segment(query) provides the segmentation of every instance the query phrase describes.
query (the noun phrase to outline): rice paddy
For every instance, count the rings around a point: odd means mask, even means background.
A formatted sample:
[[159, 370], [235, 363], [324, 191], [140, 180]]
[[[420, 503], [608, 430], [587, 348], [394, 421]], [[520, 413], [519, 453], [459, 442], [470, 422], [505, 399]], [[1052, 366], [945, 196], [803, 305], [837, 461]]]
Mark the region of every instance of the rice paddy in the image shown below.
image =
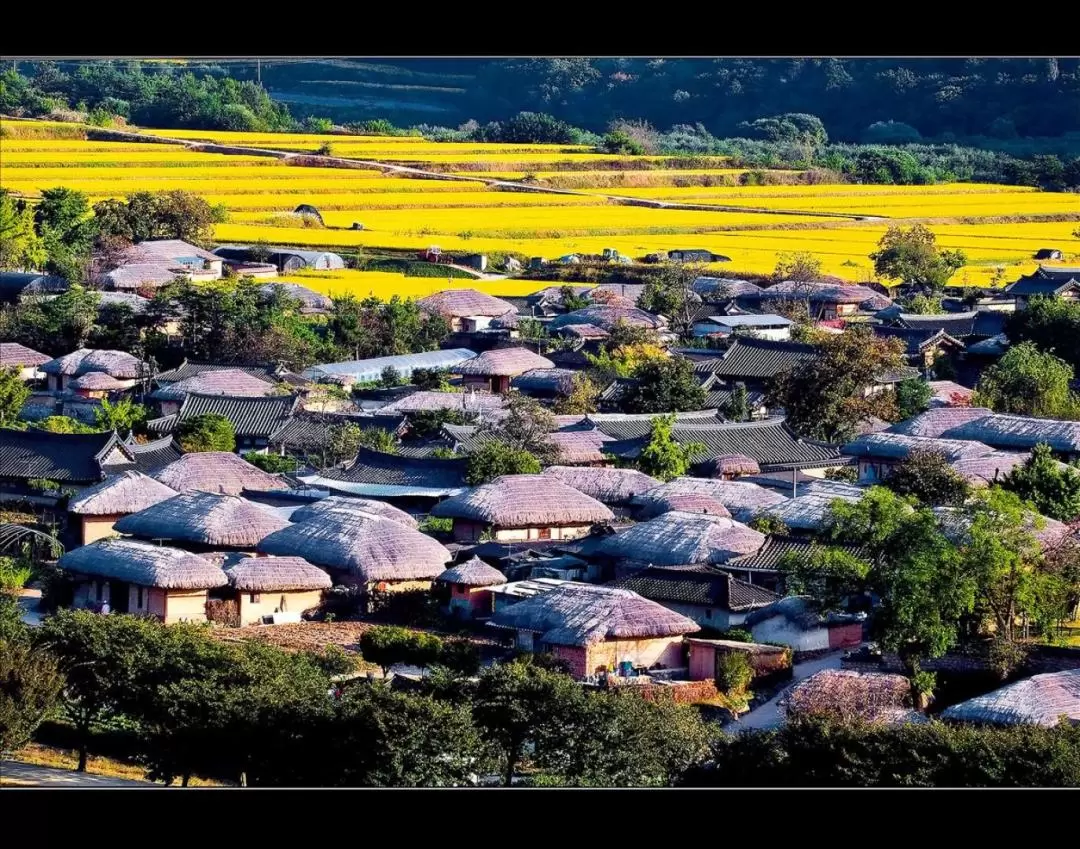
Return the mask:
[[[309, 153], [329, 150], [332, 156], [378, 163], [404, 164], [439, 172], [443, 179], [422, 179], [376, 165], [357, 168], [310, 167], [310, 159], [227, 154], [151, 142], [85, 140], [72, 132], [72, 125], [6, 121], [0, 128], [0, 186], [30, 197], [59, 184], [84, 192], [94, 201], [138, 191], [183, 189], [229, 210], [229, 222], [215, 226], [216, 240], [335, 248], [340, 251], [421, 250], [437, 244], [444, 250], [556, 257], [611, 248], [633, 257], [670, 249], [703, 248], [731, 259], [710, 268], [725, 276], [771, 273], [780, 254], [806, 250], [820, 260], [824, 272], [858, 283], [874, 279], [870, 254], [891, 222], [924, 222], [937, 234], [939, 246], [964, 250], [969, 262], [951, 281], [963, 285], [987, 285], [996, 277], [1008, 281], [1035, 268], [1033, 253], [1047, 247], [1063, 250], [1066, 264], [1080, 260], [1080, 242], [1072, 235], [1080, 221], [1080, 195], [997, 185], [880, 186], [843, 184], [807, 185], [799, 172], [765, 172], [746, 185], [745, 170], [724, 167], [725, 161], [619, 156], [563, 145], [436, 143], [421, 138], [191, 131], [143, 131], [178, 139]], [[394, 273], [345, 271], [312, 273], [288, 278], [324, 292], [420, 296], [447, 286], [476, 286], [477, 281], [403, 277]], [[539, 287], [536, 281], [507, 279], [482, 282], [493, 294], [523, 295]], [[322, 212], [325, 228], [304, 227], [291, 213], [301, 203], [313, 204]], [[526, 192], [494, 187], [482, 180], [526, 180], [531, 186], [569, 189], [567, 193]], [[627, 200], [692, 206], [672, 209], [628, 204]]]

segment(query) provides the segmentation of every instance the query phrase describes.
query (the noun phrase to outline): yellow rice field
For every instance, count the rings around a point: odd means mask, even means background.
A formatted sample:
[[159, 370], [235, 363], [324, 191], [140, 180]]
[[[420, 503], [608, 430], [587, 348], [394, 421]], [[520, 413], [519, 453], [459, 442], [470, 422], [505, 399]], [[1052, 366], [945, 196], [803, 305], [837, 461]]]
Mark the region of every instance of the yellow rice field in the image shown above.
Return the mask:
[[[570, 146], [431, 142], [418, 137], [371, 137], [146, 130], [167, 137], [312, 152], [329, 142], [334, 156], [431, 166], [461, 179], [417, 179], [381, 169], [330, 169], [288, 164], [277, 158], [200, 152], [177, 145], [82, 140], [72, 136], [72, 125], [0, 124], [0, 186], [30, 197], [60, 184], [86, 193], [94, 200], [137, 191], [183, 189], [227, 208], [230, 221], [216, 226], [215, 238], [222, 242], [249, 242], [339, 248], [422, 250], [436, 244], [445, 250], [514, 253], [548, 258], [612, 248], [630, 256], [681, 248], [703, 248], [731, 258], [712, 267], [718, 274], [771, 273], [781, 253], [807, 251], [822, 261], [824, 272], [861, 283], [874, 277], [869, 256], [891, 221], [926, 221], [943, 247], [963, 249], [970, 263], [953, 277], [953, 283], [985, 285], [1000, 267], [1007, 281], [1034, 268], [1033, 254], [1042, 247], [1060, 248], [1074, 265], [1080, 260], [1080, 242], [1071, 235], [1080, 220], [1080, 195], [996, 185], [964, 184], [928, 186], [816, 185], [737, 185], [742, 170], [717, 167], [688, 169], [666, 166], [663, 157], [617, 157]], [[308, 274], [288, 278], [328, 293], [423, 295], [450, 286], [478, 286], [496, 294], [523, 295], [537, 288], [536, 281], [505, 280], [486, 282], [403, 277], [394, 273], [345, 271]], [[501, 191], [473, 178], [513, 180], [529, 176], [543, 183], [574, 186], [574, 194]], [[304, 202], [317, 206], [323, 214], [326, 229], [298, 227], [288, 213]], [[615, 197], [726, 208], [718, 210], [641, 207], [615, 202]], [[775, 181], [797, 182], [799, 174], [785, 171]]]
[[503, 280], [487, 281], [458, 278], [426, 278], [406, 277], [401, 274], [375, 271], [359, 271], [347, 269], [331, 271], [305, 271], [282, 276], [281, 280], [300, 284], [315, 291], [331, 296], [350, 294], [360, 297], [374, 296], [386, 299], [394, 294], [404, 298], [421, 298], [436, 292], [448, 289], [476, 289], [500, 296], [527, 296], [543, 286], [534, 280]]

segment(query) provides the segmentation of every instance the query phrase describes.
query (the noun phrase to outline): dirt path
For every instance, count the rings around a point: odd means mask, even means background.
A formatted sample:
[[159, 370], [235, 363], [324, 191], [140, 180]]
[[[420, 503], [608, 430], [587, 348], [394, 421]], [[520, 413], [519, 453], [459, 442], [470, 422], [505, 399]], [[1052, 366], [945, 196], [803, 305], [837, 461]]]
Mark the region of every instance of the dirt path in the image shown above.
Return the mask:
[[138, 788], [161, 788], [165, 785], [148, 782], [89, 774], [66, 769], [28, 764], [4, 759], [0, 764], [0, 786], [12, 786], [62, 788], [107, 788], [111, 787]]

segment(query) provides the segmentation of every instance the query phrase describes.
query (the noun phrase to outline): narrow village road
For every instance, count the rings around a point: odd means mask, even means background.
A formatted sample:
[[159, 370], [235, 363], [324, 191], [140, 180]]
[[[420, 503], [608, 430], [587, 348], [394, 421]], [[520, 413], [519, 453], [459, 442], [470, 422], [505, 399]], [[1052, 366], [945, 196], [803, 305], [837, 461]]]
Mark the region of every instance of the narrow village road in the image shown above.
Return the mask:
[[34, 588], [24, 588], [19, 592], [18, 602], [21, 612], [21, 618], [24, 623], [32, 627], [41, 626], [42, 616], [38, 609], [42, 593], [40, 589]]
[[737, 733], [753, 730], [767, 730], [783, 725], [784, 717], [779, 707], [779, 702], [792, 686], [820, 671], [827, 669], [840, 669], [842, 657], [847, 650], [841, 649], [824, 656], [802, 663], [796, 664], [793, 669], [793, 677], [789, 685], [772, 699], [740, 717], [738, 721], [731, 723], [725, 727], [726, 732]]
[[[55, 788], [103, 788], [114, 787], [135, 788], [142, 787], [146, 788], [163, 787], [164, 785], [141, 781], [108, 777], [78, 772], [66, 769], [28, 764], [4, 759], [0, 764], [0, 778], [4, 779], [5, 786], [25, 786]], [[6, 784], [9, 779], [13, 784]]]

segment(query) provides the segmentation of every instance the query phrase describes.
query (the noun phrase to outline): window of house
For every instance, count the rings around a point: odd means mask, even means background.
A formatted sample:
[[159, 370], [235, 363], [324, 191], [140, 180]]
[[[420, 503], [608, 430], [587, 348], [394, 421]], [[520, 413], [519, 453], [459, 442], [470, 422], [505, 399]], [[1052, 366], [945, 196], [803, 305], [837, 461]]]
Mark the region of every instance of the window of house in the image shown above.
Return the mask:
[[142, 609], [144, 602], [144, 588], [140, 585], [137, 589], [137, 607]]
[[545, 528], [540, 528], [538, 532], [538, 539], [551, 539], [552, 532], [550, 526]]
[[706, 612], [706, 618], [711, 619], [713, 614], [713, 613], [712, 609], [707, 609]]
[[249, 600], [251, 604], [257, 604], [261, 602], [261, 593], [249, 593]]

